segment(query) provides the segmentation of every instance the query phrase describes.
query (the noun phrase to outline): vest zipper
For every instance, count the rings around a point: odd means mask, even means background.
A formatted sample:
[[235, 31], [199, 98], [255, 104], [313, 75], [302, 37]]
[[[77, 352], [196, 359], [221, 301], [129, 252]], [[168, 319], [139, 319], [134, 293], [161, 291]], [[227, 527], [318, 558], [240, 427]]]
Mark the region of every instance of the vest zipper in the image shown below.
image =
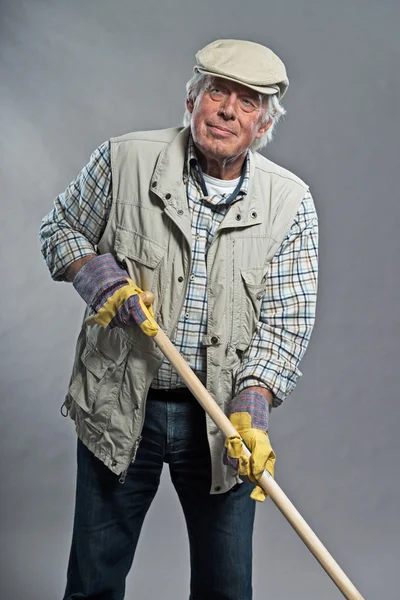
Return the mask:
[[[143, 429], [144, 421], [145, 417], [146, 401], [151, 382], [153, 378], [152, 377], [149, 383], [148, 383], [146, 391], [144, 397], [144, 405], [143, 407], [140, 428], [140, 432], [139, 436], [135, 442], [133, 446], [130, 461], [131, 465], [135, 460], [139, 445], [142, 439], [141, 433]], [[120, 475], [118, 480], [120, 484], [124, 484], [126, 479], [127, 473], [129, 469], [129, 465], [128, 468], [123, 471]]]
[[[142, 439], [142, 438], [141, 434], [138, 439], [136, 441], [133, 447], [133, 450], [132, 455], [130, 460], [130, 464], [132, 464], [135, 460], [139, 445]], [[121, 473], [119, 479], [119, 483], [124, 485], [126, 478], [129, 467]]]
[[228, 347], [232, 347], [233, 336], [234, 326], [234, 319], [233, 315], [235, 314], [236, 298], [236, 294], [237, 288], [235, 278], [235, 239], [232, 239], [232, 288], [232, 292], [230, 300], [231, 300], [231, 311], [230, 313], [231, 317], [230, 328], [228, 340]]

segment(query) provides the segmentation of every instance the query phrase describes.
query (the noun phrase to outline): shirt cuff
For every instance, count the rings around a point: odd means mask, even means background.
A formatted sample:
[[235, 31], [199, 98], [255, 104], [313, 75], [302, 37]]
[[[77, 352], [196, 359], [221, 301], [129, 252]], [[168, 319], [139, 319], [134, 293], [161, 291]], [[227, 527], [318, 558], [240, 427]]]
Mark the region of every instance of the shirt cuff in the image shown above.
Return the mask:
[[284, 361], [280, 362], [258, 361], [251, 361], [241, 367], [237, 373], [236, 382], [236, 394], [251, 386], [258, 386], [266, 388], [273, 394], [272, 403], [273, 408], [279, 406], [294, 389], [296, 385], [297, 380], [302, 374], [298, 368], [294, 369], [288, 366]]
[[67, 235], [64, 232], [60, 235], [58, 240], [52, 240], [52, 244], [47, 247], [43, 252], [44, 257], [52, 278], [55, 281], [66, 281], [66, 272], [69, 266], [78, 260], [92, 254], [97, 254], [96, 250], [92, 244], [82, 236], [77, 236], [73, 234]]

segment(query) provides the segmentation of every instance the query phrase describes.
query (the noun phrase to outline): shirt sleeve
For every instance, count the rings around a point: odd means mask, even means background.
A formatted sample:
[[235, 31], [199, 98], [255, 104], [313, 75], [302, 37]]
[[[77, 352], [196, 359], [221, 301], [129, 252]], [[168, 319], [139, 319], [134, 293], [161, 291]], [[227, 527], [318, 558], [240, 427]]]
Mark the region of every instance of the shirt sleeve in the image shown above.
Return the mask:
[[70, 264], [90, 254], [96, 253], [96, 246], [100, 240], [106, 225], [112, 201], [110, 151], [109, 142], [105, 142], [94, 151], [88, 163], [62, 194], [55, 199], [53, 210], [42, 219], [39, 235], [42, 253], [53, 279], [57, 281], [65, 281], [65, 273]]
[[318, 219], [311, 193], [307, 191], [289, 231], [271, 262], [268, 270], [266, 291], [262, 302], [259, 322], [249, 347], [243, 354], [241, 366], [237, 375], [237, 393], [250, 386], [260, 386], [269, 389], [273, 394], [273, 406], [279, 406], [295, 387], [298, 377], [302, 375], [298, 367], [308, 345], [314, 324], [316, 307], [318, 262]]

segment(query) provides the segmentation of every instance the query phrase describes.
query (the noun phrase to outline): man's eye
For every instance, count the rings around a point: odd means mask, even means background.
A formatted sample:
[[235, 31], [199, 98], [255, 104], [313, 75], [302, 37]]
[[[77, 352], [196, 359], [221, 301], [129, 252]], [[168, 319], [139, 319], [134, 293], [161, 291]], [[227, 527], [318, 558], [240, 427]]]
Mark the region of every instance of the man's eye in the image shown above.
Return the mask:
[[220, 101], [222, 97], [223, 99], [224, 94], [223, 90], [222, 90], [219, 88], [214, 87], [210, 89], [209, 94], [211, 99], [215, 101]]

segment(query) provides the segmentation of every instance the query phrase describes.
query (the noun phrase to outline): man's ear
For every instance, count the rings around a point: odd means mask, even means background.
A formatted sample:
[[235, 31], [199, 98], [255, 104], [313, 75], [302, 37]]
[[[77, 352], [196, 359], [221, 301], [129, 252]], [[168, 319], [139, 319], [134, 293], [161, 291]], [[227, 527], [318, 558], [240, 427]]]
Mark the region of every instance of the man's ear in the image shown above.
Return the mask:
[[260, 138], [263, 137], [268, 130], [272, 125], [273, 121], [271, 118], [269, 121], [261, 126], [256, 135], [256, 138]]
[[193, 99], [189, 98], [187, 98], [186, 101], [186, 106], [189, 113], [192, 114], [194, 106], [194, 102]]

